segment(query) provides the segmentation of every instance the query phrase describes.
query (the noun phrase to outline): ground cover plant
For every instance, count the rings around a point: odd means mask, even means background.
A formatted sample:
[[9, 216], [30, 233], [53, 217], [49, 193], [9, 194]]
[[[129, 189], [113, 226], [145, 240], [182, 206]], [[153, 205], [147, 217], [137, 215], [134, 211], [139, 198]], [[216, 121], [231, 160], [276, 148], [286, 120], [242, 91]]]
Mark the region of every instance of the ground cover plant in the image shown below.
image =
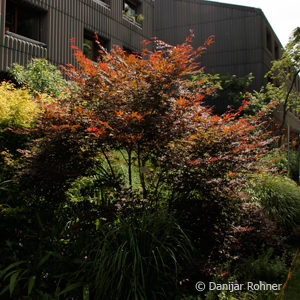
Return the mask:
[[[193, 286], [198, 279], [208, 280], [214, 278], [228, 265], [236, 270], [239, 264], [264, 261], [261, 256], [276, 260], [281, 253], [281, 231], [275, 226], [283, 224], [262, 209], [246, 193], [250, 176], [268, 170], [267, 166], [262, 167], [261, 158], [268, 154], [275, 139], [265, 130], [266, 114], [262, 112], [250, 117], [242, 115], [246, 102], [237, 110], [217, 116], [202, 103], [217, 87], [207, 79], [197, 60], [213, 41], [213, 36], [200, 48], [192, 49], [192, 33], [183, 44], [173, 47], [160, 41], [144, 42], [145, 48], [141, 53], [129, 55], [117, 46], [109, 53], [100, 45], [100, 56], [97, 62], [92, 62], [72, 43], [77, 66], [66, 66], [65, 71], [72, 83], [67, 90], [49, 101], [40, 101], [40, 96], [34, 92], [30, 95], [42, 108], [30, 126], [13, 130], [27, 141], [11, 150], [22, 155], [15, 168], [2, 179], [14, 182], [14, 187], [1, 183], [0, 189], [7, 189], [5, 196], [1, 196], [0, 211], [1, 228], [5, 238], [1, 241], [0, 274], [0, 294], [7, 298], [22, 299], [177, 299], [197, 292]], [[278, 269], [284, 270], [284, 262], [277, 260], [276, 279]], [[265, 254], [272, 244], [275, 252]], [[50, 68], [44, 62], [40, 67]], [[1, 166], [1, 175], [7, 171]]]

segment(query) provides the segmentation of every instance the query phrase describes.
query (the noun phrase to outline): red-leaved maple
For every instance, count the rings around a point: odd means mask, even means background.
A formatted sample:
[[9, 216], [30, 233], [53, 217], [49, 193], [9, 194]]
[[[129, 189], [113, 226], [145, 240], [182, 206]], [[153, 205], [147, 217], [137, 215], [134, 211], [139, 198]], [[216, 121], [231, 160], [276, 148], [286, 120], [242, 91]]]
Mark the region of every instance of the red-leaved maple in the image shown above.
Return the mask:
[[[112, 163], [113, 151], [121, 151], [128, 165], [128, 184], [132, 186], [132, 166], [136, 165], [145, 197], [151, 185], [157, 191], [160, 184], [165, 181], [172, 180], [171, 187], [184, 188], [215, 189], [224, 192], [248, 172], [253, 170], [270, 141], [265, 133], [261, 132], [260, 115], [249, 119], [240, 118], [239, 112], [230, 112], [222, 116], [212, 115], [211, 110], [202, 105], [205, 98], [214, 91], [214, 87], [199, 79], [195, 81], [191, 80], [191, 76], [203, 71], [197, 61], [200, 56], [213, 41], [213, 37], [209, 38], [203, 47], [193, 49], [191, 45], [192, 33], [184, 43], [175, 47], [156, 40], [153, 41], [154, 51], [149, 51], [150, 43], [144, 41], [145, 47], [141, 53], [129, 55], [116, 45], [109, 54], [102, 46], [98, 62], [92, 62], [72, 43], [77, 66], [68, 65], [64, 70], [78, 87], [68, 98], [47, 106], [38, 128], [44, 137], [43, 142], [47, 151], [47, 143], [57, 140], [66, 148], [73, 147], [67, 150], [69, 157], [64, 159], [71, 160], [77, 171], [76, 161], [80, 164], [79, 155], [83, 157], [101, 155], [109, 166], [110, 171], [114, 173]], [[147, 167], [150, 163], [158, 168], [154, 177]], [[59, 164], [56, 156], [52, 155], [55, 166]], [[60, 171], [64, 172], [65, 160]]]

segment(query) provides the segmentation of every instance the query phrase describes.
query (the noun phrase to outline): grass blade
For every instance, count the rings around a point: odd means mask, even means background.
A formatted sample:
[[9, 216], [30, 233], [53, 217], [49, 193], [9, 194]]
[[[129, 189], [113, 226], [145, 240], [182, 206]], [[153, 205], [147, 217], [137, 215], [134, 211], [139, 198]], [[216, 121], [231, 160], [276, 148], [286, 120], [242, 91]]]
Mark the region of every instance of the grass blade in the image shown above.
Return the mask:
[[34, 286], [36, 280], [36, 276], [31, 276], [28, 281], [28, 296], [30, 295]]
[[10, 295], [11, 297], [12, 295], [16, 285], [17, 279], [20, 273], [20, 271], [17, 271], [11, 276], [10, 281], [9, 287]]
[[69, 292], [82, 286], [82, 283], [75, 283], [73, 284], [72, 284], [68, 286], [57, 295], [60, 296]]

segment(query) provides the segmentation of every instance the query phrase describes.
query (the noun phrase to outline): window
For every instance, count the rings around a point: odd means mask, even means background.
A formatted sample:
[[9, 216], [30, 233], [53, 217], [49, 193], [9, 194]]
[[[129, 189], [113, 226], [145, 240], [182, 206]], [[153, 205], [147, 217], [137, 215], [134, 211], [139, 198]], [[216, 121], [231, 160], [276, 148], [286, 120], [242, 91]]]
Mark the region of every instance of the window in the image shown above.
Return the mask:
[[110, 6], [110, 4], [111, 0], [92, 0], [95, 2], [99, 4], [109, 8]]
[[[85, 56], [93, 61], [97, 61], [97, 57], [99, 56], [99, 51], [100, 49], [97, 42], [96, 43], [96, 38], [95, 34], [89, 31], [85, 30], [84, 33], [83, 49], [83, 53]], [[106, 49], [109, 50], [109, 40], [103, 37], [99, 36], [98, 35], [98, 40], [101, 45]]]
[[133, 21], [141, 24], [143, 20], [142, 9], [141, 4], [139, 0], [123, 0], [123, 11], [124, 15], [128, 17], [129, 19]]
[[42, 33], [43, 21], [45, 13], [39, 10], [34, 7], [27, 5], [11, 0], [7, 0], [6, 7], [6, 15], [5, 30], [37, 41], [43, 41]]
[[124, 10], [127, 16], [135, 18], [135, 17], [137, 13], [137, 4], [135, 0], [127, 0], [127, 1], [125, 0], [124, 3]]
[[267, 48], [271, 53], [272, 51], [272, 39], [270, 30], [267, 28], [266, 31], [266, 44]]

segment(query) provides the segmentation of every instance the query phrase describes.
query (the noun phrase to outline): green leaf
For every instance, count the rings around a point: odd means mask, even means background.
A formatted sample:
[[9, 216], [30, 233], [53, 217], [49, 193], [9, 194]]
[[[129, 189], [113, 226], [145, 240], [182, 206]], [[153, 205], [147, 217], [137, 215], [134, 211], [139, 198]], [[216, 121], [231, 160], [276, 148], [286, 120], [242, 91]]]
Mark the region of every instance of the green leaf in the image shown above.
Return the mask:
[[34, 286], [36, 280], [36, 276], [31, 276], [28, 281], [28, 296], [30, 295]]
[[3, 281], [4, 281], [8, 278], [9, 278], [17, 271], [19, 271], [20, 273], [21, 269], [16, 269], [18, 270], [12, 270], [9, 272], [3, 277]]
[[62, 291], [57, 295], [60, 296], [69, 292], [82, 286], [82, 283], [76, 283], [72, 284], [68, 286]]
[[96, 230], [98, 230], [100, 226], [100, 220], [98, 219], [97, 218], [95, 222]]
[[12, 296], [14, 290], [17, 282], [17, 279], [20, 273], [20, 271], [17, 271], [11, 276], [10, 281], [10, 282], [9, 286], [10, 296]]
[[26, 262], [24, 261], [19, 261], [11, 264], [6, 268], [2, 271], [0, 273], [0, 278], [2, 278], [7, 272], [8, 271], [16, 266], [17, 266], [21, 264]]
[[87, 285], [86, 284], [83, 288], [83, 300], [89, 300], [90, 299], [89, 294], [89, 286]]
[[9, 288], [9, 286], [7, 286], [0, 292], [0, 296], [4, 294]]
[[42, 266], [49, 258], [52, 254], [52, 252], [48, 252], [40, 261], [38, 265], [38, 267]]

